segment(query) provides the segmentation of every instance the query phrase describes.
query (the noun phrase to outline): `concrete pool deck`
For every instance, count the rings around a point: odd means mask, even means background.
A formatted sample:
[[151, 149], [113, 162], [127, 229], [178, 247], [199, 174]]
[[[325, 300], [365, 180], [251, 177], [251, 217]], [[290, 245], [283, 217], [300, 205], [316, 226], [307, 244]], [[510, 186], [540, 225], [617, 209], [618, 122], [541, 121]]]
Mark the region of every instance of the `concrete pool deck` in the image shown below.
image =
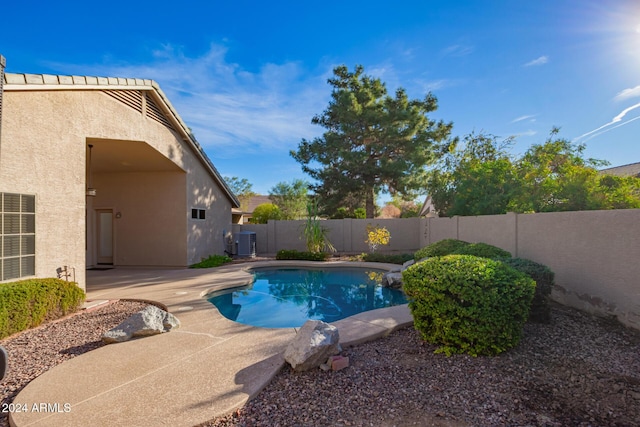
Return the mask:
[[[337, 266], [383, 268], [398, 267], [389, 264], [345, 262], [315, 263], [303, 262], [257, 261], [252, 263], [229, 264], [213, 269], [152, 269], [120, 267], [105, 271], [87, 271], [87, 299], [95, 303], [117, 299], [141, 299], [163, 303], [181, 322], [181, 327], [168, 333], [105, 346], [65, 362], [46, 372], [27, 385], [14, 400], [14, 404], [26, 405], [27, 411], [10, 413], [10, 421], [12, 426], [108, 426], [117, 425], [138, 426], [161, 425], [191, 427], [232, 411], [257, 394], [284, 365], [283, 351], [296, 333], [294, 329], [265, 329], [240, 324], [226, 319], [203, 296], [209, 292], [251, 283], [251, 275], [245, 270], [255, 267], [280, 265], [330, 268]], [[412, 324], [413, 320], [406, 304], [366, 312], [332, 323], [339, 328], [341, 344], [346, 347], [384, 336], [395, 330]]]

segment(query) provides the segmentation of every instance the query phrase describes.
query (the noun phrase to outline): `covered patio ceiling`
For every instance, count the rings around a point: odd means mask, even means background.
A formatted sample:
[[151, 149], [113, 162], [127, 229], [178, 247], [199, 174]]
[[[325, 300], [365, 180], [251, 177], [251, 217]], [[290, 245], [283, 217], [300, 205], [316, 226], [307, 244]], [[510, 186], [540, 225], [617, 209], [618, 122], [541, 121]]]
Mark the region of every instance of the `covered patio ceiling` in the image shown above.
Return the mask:
[[[184, 170], [171, 160], [143, 141], [131, 141], [104, 139], [87, 138], [87, 146], [92, 144], [91, 157], [91, 169], [93, 173], [116, 173], [139, 172], [176, 172]], [[89, 157], [87, 157], [87, 168], [89, 168]], [[176, 157], [180, 154], [176, 152]]]

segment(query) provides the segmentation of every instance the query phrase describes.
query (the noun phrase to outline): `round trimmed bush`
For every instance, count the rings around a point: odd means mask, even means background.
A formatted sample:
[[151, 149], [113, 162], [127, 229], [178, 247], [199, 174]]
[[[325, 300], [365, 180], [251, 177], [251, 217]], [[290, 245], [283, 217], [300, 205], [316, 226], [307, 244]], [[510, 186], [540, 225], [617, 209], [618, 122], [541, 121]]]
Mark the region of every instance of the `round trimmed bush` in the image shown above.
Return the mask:
[[530, 321], [541, 323], [546, 323], [550, 322], [550, 297], [554, 283], [554, 272], [546, 266], [528, 259], [518, 258], [506, 258], [501, 261], [514, 268], [526, 274], [536, 282], [536, 286], [534, 296], [531, 305], [529, 317]]
[[418, 260], [430, 257], [443, 256], [451, 254], [460, 249], [470, 244], [469, 243], [461, 240], [455, 239], [444, 239], [437, 242], [431, 244], [417, 251], [414, 255], [415, 259]]
[[531, 302], [536, 284], [531, 278], [502, 262], [490, 259], [468, 255], [450, 255], [441, 257], [434, 257], [413, 265], [403, 271], [404, 290], [410, 301], [409, 306], [414, 319], [414, 325], [424, 340], [440, 346], [436, 351], [450, 355], [456, 353], [466, 353], [472, 355], [496, 355], [519, 344], [524, 324], [528, 317]]
[[470, 255], [487, 258], [511, 258], [512, 254], [505, 250], [495, 246], [480, 242], [478, 243], [471, 243], [461, 247], [453, 252], [452, 254], [466, 255]]

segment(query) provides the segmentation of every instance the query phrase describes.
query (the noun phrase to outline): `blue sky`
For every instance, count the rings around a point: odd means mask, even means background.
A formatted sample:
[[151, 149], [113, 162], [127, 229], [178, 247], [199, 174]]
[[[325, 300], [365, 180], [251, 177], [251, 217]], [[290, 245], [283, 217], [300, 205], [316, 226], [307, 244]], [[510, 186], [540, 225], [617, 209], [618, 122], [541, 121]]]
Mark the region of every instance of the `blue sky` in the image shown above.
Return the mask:
[[247, 178], [258, 193], [265, 194], [278, 182], [307, 177], [288, 153], [302, 140], [322, 135], [323, 129], [310, 123], [312, 117], [327, 108], [332, 88], [326, 83], [336, 65], [363, 65], [366, 73], [383, 79], [391, 95], [399, 85], [413, 98], [422, 98], [429, 90], [438, 98], [439, 108], [430, 117], [454, 123], [453, 134], [462, 137], [473, 131], [517, 138], [512, 153], [519, 154], [535, 143], [543, 143], [553, 126], [561, 127], [560, 137], [586, 144], [586, 156], [609, 161], [614, 166], [640, 161], [640, 1], [631, 0], [592, 0], [380, 1], [316, 2], [284, 1], [141, 1], [125, 3], [97, 3], [91, 8], [85, 1], [22, 3], [15, 1], [4, 3], [0, 52], [7, 60], [7, 72], [151, 78], [157, 81], [223, 176]]

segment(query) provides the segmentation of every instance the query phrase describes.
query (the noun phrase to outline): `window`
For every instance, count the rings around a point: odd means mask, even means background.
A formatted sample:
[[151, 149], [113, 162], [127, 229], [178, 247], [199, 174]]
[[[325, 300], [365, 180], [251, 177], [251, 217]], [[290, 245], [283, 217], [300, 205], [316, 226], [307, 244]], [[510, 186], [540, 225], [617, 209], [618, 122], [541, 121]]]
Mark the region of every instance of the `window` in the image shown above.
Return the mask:
[[192, 208], [191, 211], [191, 218], [194, 219], [205, 220], [205, 210], [203, 209]]
[[35, 275], [35, 196], [6, 193], [0, 193], [0, 280], [5, 281]]

